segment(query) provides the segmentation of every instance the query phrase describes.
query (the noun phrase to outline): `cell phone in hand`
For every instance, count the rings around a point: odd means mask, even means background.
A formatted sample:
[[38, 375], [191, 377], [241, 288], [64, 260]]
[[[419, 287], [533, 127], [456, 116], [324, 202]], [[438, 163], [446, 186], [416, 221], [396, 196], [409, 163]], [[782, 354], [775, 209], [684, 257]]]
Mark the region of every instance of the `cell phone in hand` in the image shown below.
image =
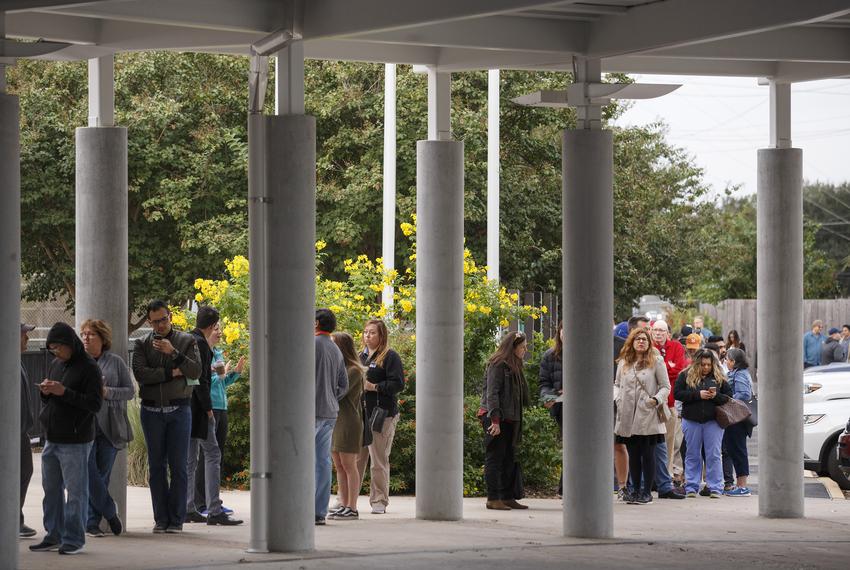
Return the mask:
[[153, 340], [154, 340], [158, 341], [163, 339], [163, 336], [155, 333], [153, 336]]

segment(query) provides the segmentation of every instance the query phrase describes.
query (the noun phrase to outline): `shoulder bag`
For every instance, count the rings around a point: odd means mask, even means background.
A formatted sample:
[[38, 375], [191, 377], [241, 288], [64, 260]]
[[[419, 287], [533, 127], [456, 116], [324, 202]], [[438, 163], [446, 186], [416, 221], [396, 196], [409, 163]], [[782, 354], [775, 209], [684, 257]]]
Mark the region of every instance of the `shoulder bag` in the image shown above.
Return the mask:
[[720, 427], [725, 428], [743, 421], [750, 417], [751, 413], [748, 406], [745, 402], [731, 398], [723, 404], [716, 407], [715, 414], [715, 418]]

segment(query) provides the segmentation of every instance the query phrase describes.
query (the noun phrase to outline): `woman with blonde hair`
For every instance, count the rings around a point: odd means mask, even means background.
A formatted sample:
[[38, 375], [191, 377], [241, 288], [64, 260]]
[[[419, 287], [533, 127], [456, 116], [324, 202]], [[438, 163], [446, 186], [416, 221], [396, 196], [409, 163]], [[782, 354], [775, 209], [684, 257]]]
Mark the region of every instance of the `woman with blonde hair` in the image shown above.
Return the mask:
[[117, 453], [134, 438], [127, 413], [127, 401], [134, 397], [135, 391], [128, 366], [122, 358], [111, 351], [112, 331], [110, 325], [102, 320], [88, 319], [82, 323], [80, 334], [85, 351], [96, 361], [101, 371], [103, 383], [103, 404], [95, 417], [95, 437], [89, 458], [89, 503], [86, 527], [87, 535], [101, 538], [104, 534], [100, 528], [101, 520], [106, 519], [111, 532], [118, 536], [123, 530], [123, 524], [119, 517], [115, 503], [108, 490], [111, 473]]
[[615, 400], [618, 408], [615, 425], [615, 441], [626, 445], [629, 457], [629, 469], [632, 485], [631, 489], [625, 492], [623, 498], [630, 504], [647, 504], [652, 502], [651, 491], [654, 483], [656, 470], [655, 445], [665, 445], [666, 424], [659, 415], [667, 411], [667, 398], [670, 388], [666, 368], [658, 352], [652, 345], [649, 331], [637, 327], [629, 334], [620, 353], [615, 380]]
[[716, 407], [726, 402], [732, 397], [733, 393], [719, 360], [711, 349], [700, 349], [696, 353], [690, 366], [679, 374], [674, 386], [674, 398], [682, 402], [682, 427], [686, 445], [685, 472], [687, 497], [696, 498], [700, 483], [702, 468], [702, 451], [704, 447], [706, 480], [711, 498], [720, 498], [723, 492], [724, 482], [722, 469], [721, 448], [724, 431], [715, 419]]
[[357, 508], [360, 480], [356, 464], [363, 445], [363, 430], [361, 401], [363, 390], [364, 368], [360, 362], [355, 349], [353, 338], [345, 332], [335, 332], [330, 336], [342, 353], [348, 376], [348, 390], [339, 403], [339, 414], [332, 434], [332, 458], [337, 472], [338, 494], [340, 507], [330, 513], [329, 518], [337, 520], [354, 520], [360, 518]]
[[363, 383], [363, 395], [366, 417], [372, 425], [372, 443], [361, 451], [357, 463], [360, 483], [365, 475], [366, 463], [370, 460], [370, 502], [373, 514], [384, 514], [389, 501], [390, 455], [396, 428], [399, 419], [398, 394], [404, 389], [404, 375], [402, 361], [398, 353], [389, 347], [389, 336], [386, 324], [381, 319], [371, 319], [364, 325], [363, 338], [363, 349], [360, 354], [360, 362], [366, 369], [366, 377]]
[[522, 483], [517, 455], [522, 433], [522, 409], [529, 406], [530, 400], [529, 388], [523, 373], [523, 358], [527, 350], [527, 341], [523, 332], [509, 332], [504, 336], [495, 352], [488, 361], [480, 408], [477, 414], [484, 430], [485, 462], [485, 478], [487, 489], [486, 508], [496, 510], [527, 509], [528, 507], [517, 502], [523, 496]]

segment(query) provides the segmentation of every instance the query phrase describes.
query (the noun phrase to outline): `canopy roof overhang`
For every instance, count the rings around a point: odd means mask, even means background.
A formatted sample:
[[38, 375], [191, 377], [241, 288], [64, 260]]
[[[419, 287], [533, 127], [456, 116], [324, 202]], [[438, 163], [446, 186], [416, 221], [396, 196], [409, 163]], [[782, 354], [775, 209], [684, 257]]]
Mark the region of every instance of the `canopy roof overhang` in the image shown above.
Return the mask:
[[571, 70], [575, 56], [601, 59], [604, 72], [613, 72], [768, 77], [783, 83], [850, 76], [850, 0], [583, 0], [579, 1], [503, 0], [220, 0], [107, 0], [76, 2], [69, 0], [0, 0], [0, 9], [6, 10], [6, 37], [49, 40], [73, 44], [42, 58], [55, 60], [88, 59], [122, 51], [171, 50], [248, 54], [252, 43], [279, 29], [293, 29], [303, 34], [306, 58], [429, 65], [446, 72], [487, 69]]

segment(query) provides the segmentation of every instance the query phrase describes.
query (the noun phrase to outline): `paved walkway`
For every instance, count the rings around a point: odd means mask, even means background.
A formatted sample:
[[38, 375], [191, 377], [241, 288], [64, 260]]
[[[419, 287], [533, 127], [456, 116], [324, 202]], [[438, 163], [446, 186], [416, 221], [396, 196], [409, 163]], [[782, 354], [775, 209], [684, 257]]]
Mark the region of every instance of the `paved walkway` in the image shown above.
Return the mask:
[[[527, 511], [494, 512], [485, 510], [483, 499], [465, 499], [463, 522], [440, 523], [415, 520], [413, 497], [393, 498], [386, 515], [367, 515], [367, 497], [361, 497], [360, 506], [364, 513], [360, 521], [332, 522], [316, 529], [316, 552], [302, 555], [246, 554], [250, 520], [248, 492], [223, 492], [223, 499], [247, 524], [228, 528], [186, 524], [183, 535], [153, 535], [149, 491], [145, 488], [128, 488], [129, 532], [120, 537], [88, 538], [84, 554], [58, 559], [57, 553], [30, 553], [26, 548], [33, 540], [20, 541], [20, 567], [29, 569], [60, 568], [66, 569], [227, 568], [241, 567], [295, 569], [432, 569], [566, 568], [710, 568], [714, 570], [737, 568], [847, 568], [850, 560], [850, 500], [806, 499], [806, 520], [768, 520], [757, 517], [757, 498], [688, 499], [683, 501], [657, 500], [649, 506], [615, 504], [615, 540], [580, 540], [561, 537], [562, 506], [559, 500], [543, 499], [523, 501], [532, 507]], [[42, 495], [36, 455], [36, 470], [24, 512], [30, 525], [40, 529]]]

